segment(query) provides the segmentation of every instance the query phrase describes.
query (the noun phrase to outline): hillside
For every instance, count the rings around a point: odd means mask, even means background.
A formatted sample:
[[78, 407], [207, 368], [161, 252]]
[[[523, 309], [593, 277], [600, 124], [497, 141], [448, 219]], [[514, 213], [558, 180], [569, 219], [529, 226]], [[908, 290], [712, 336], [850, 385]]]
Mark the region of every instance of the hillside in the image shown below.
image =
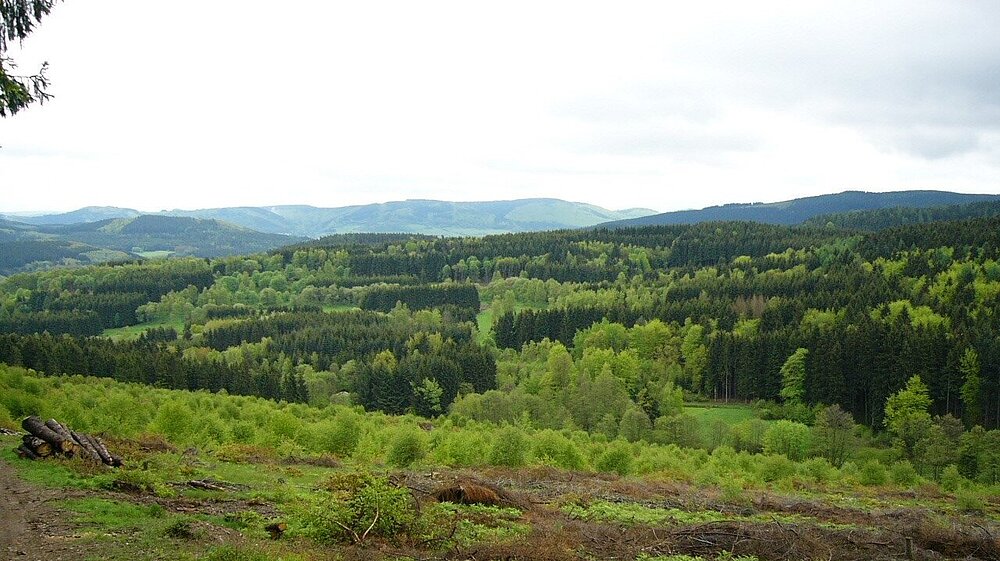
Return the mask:
[[521, 199], [508, 201], [474, 202], [457, 202], [422, 200], [412, 200], [331, 208], [323, 208], [301, 205], [290, 205], [270, 207], [239, 207], [185, 211], [179, 210], [165, 211], [166, 214], [220, 219], [269, 232], [318, 237], [331, 234], [373, 232], [398, 232], [434, 235], [475, 235], [584, 227], [608, 221], [647, 215], [655, 211], [644, 209], [612, 211], [597, 206], [554, 199]]
[[83, 265], [135, 258], [142, 255], [170, 255], [212, 257], [259, 252], [303, 241], [303, 238], [260, 232], [215, 220], [149, 215], [111, 219], [83, 223], [35, 225], [0, 219], [0, 275], [8, 275], [19, 271], [36, 269], [59, 265]]
[[[160, 215], [220, 220], [262, 232], [317, 238], [329, 234], [369, 232], [399, 232], [435, 235], [483, 235], [501, 233], [586, 227], [604, 222], [645, 216], [656, 212], [648, 209], [608, 210], [594, 205], [551, 199], [522, 199], [506, 201], [476, 202], [455, 202], [424, 200], [412, 200], [329, 208], [323, 208], [304, 205], [288, 205], [268, 207], [231, 207], [191, 210], [174, 209], [153, 213]], [[111, 207], [88, 207], [70, 213], [36, 216], [17, 220], [24, 223], [39, 225], [82, 223], [139, 216], [138, 211]]]
[[22, 223], [36, 225], [60, 225], [95, 222], [109, 219], [128, 218], [136, 217], [143, 213], [133, 209], [110, 207], [89, 206], [69, 212], [34, 216], [12, 216], [8, 218]]
[[844, 229], [874, 231], [914, 224], [990, 217], [1000, 215], [1000, 201], [982, 201], [968, 204], [927, 207], [896, 207], [868, 210], [856, 210], [847, 212], [818, 215], [805, 221], [803, 225], [822, 227], [832, 226]]
[[[631, 561], [783, 561], [794, 559], [904, 558], [997, 559], [1000, 502], [1000, 316], [994, 313], [1000, 288], [1000, 216], [902, 226], [877, 232], [739, 222], [452, 237], [394, 234], [342, 234], [239, 258], [178, 258], [39, 272], [0, 280], [0, 428], [16, 430], [27, 415], [59, 419], [79, 432], [100, 435], [124, 461], [123, 468], [95, 470], [85, 459], [53, 456], [51, 443], [0, 432], [0, 472], [0, 484], [31, 494], [12, 477], [87, 491], [61, 505], [73, 514], [62, 537], [84, 556], [99, 546], [105, 559], [134, 559], [138, 542], [154, 557], [198, 561], [286, 559], [516, 559], [556, 561], [615, 558]], [[157, 216], [60, 227], [61, 231], [111, 236], [205, 227], [199, 220]], [[33, 534], [0, 531], [0, 538], [24, 544]], [[238, 548], [266, 553], [246, 558]]]
[[990, 194], [965, 194], [943, 191], [916, 190], [880, 193], [855, 191], [801, 198], [771, 203], [735, 203], [695, 210], [676, 211], [607, 223], [600, 225], [611, 228], [656, 225], [692, 224], [711, 221], [750, 221], [786, 225], [800, 224], [819, 215], [900, 207], [923, 208], [965, 204], [983, 201], [1000, 200], [1000, 195]]

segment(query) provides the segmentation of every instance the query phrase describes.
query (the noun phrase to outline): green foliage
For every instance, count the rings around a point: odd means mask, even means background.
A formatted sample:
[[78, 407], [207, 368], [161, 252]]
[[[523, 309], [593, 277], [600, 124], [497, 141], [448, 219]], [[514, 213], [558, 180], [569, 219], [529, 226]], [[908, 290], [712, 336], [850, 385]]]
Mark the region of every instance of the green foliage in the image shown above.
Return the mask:
[[979, 514], [985, 514], [987, 510], [985, 502], [971, 489], [958, 489], [955, 494], [955, 506], [960, 512]]
[[912, 487], [919, 482], [919, 476], [913, 465], [908, 460], [902, 460], [891, 465], [889, 469], [889, 476], [892, 482], [897, 485], [903, 487]]
[[407, 467], [425, 457], [427, 452], [427, 447], [426, 438], [420, 430], [415, 428], [403, 428], [398, 431], [395, 437], [392, 441], [386, 460], [391, 465], [403, 468]]
[[632, 471], [633, 457], [631, 447], [625, 443], [617, 441], [609, 445], [602, 455], [597, 460], [595, 466], [600, 471], [615, 473], [622, 476], [628, 475]]
[[791, 355], [786, 360], [782, 366], [780, 372], [782, 380], [782, 388], [780, 392], [781, 397], [787, 402], [795, 403], [799, 403], [803, 401], [805, 395], [806, 361], [809, 350], [800, 347]]
[[949, 492], [955, 492], [960, 488], [964, 479], [961, 475], [957, 466], [955, 465], [949, 465], [943, 469], [940, 479], [941, 488]]
[[512, 467], [519, 467], [525, 465], [530, 447], [529, 442], [522, 430], [514, 426], [504, 426], [495, 435], [495, 440], [490, 452], [489, 462], [493, 465]]
[[536, 461], [557, 466], [565, 469], [576, 470], [585, 468], [586, 462], [576, 443], [556, 431], [544, 430], [535, 434], [532, 440], [533, 444], [532, 455]]
[[886, 403], [885, 410], [885, 426], [906, 457], [912, 460], [916, 458], [916, 447], [918, 442], [927, 435], [932, 423], [929, 408], [931, 404], [928, 389], [919, 376], [913, 376], [908, 381], [905, 388], [890, 396]]
[[408, 489], [395, 486], [386, 478], [368, 473], [347, 472], [335, 475], [324, 483], [325, 490], [308, 497], [304, 505], [296, 515], [293, 522], [297, 531], [321, 543], [363, 542], [370, 536], [397, 538], [412, 530], [418, 518]]
[[782, 454], [792, 460], [803, 460], [809, 448], [810, 429], [806, 425], [786, 420], [781, 420], [773, 423], [768, 427], [764, 435], [764, 451], [769, 454]]
[[870, 460], [863, 463], [860, 467], [858, 475], [858, 479], [861, 484], [869, 486], [880, 485], [884, 485], [888, 480], [889, 475], [884, 465], [876, 460]]
[[960, 392], [964, 408], [964, 419], [969, 426], [980, 424], [982, 420], [982, 381], [978, 355], [973, 348], [967, 348], [961, 359], [959, 370], [963, 375], [963, 381]]
[[853, 418], [836, 404], [819, 410], [812, 431], [812, 445], [814, 453], [827, 459], [833, 465], [839, 467], [850, 457], [857, 446], [857, 439], [855, 435], [856, 428]]

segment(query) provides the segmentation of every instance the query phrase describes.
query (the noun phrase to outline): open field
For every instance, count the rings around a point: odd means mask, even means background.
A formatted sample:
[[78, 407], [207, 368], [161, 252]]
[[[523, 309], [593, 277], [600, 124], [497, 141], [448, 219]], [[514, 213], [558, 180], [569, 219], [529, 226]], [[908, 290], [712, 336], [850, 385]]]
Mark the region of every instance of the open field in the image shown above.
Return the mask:
[[[372, 466], [373, 473], [385, 477], [384, 501], [398, 492], [406, 501], [362, 506], [360, 517], [370, 522], [377, 512], [390, 517], [389, 503], [402, 510], [393, 530], [356, 537], [337, 525], [321, 523], [317, 500], [359, 467], [346, 463], [266, 456], [220, 459], [220, 455], [193, 448], [181, 450], [158, 438], [112, 439], [108, 443], [127, 454], [130, 466], [117, 473], [94, 469], [75, 461], [30, 461], [14, 458], [10, 451], [18, 437], [0, 437], [1, 460], [31, 485], [65, 498], [52, 501], [58, 513], [53, 525], [63, 533], [46, 540], [79, 554], [81, 559], [431, 559], [742, 559], [746, 560], [837, 559], [905, 559], [907, 537], [911, 539], [917, 559], [996, 559], [1000, 552], [995, 501], [990, 515], [960, 513], [949, 495], [929, 487], [902, 493], [886, 488], [872, 488], [846, 497], [847, 490], [793, 490], [757, 489], [734, 493], [656, 477], [641, 479], [540, 467], [457, 469], [440, 466], [411, 470]], [[438, 503], [431, 494], [456, 482], [475, 482], [503, 492], [500, 504], [485, 506]], [[289, 526], [274, 540], [265, 527], [280, 520]], [[190, 482], [210, 481], [221, 490], [196, 490]]]

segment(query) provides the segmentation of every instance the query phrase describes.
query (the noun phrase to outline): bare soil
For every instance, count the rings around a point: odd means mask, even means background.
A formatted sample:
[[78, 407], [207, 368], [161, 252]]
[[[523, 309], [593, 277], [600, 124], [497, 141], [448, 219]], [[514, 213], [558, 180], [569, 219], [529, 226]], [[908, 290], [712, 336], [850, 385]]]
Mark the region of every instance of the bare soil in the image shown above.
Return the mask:
[[20, 479], [13, 468], [0, 459], [0, 559], [12, 561], [28, 560], [49, 561], [70, 560], [79, 561], [96, 552], [95, 547], [76, 535], [68, 514], [52, 505], [53, 501], [74, 497], [73, 491], [48, 489], [32, 485]]

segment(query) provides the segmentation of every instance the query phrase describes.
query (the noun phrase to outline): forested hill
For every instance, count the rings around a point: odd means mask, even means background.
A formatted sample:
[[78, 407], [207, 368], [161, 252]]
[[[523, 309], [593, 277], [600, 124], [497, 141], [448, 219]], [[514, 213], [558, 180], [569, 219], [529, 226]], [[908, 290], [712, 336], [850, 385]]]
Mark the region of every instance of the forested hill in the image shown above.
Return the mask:
[[[302, 384], [312, 380], [311, 392], [347, 392], [357, 404], [394, 413], [443, 411], [463, 394], [488, 392], [493, 417], [515, 423], [526, 416], [536, 428], [573, 426], [614, 435], [627, 410], [653, 419], [663, 415], [669, 387], [703, 398], [775, 401], [806, 417], [812, 405], [836, 403], [860, 421], [880, 430], [887, 399], [916, 375], [927, 385], [931, 412], [991, 428], [1000, 422], [1000, 217], [914, 225], [862, 235], [829, 228], [790, 227], [749, 222], [724, 222], [620, 229], [574, 230], [457, 238], [396, 235], [340, 236], [251, 256], [154, 262], [15, 275], [0, 284], [0, 360], [50, 372], [91, 373], [153, 384], [307, 400]], [[152, 329], [141, 343], [83, 338], [141, 322]], [[786, 397], [783, 365], [795, 354], [805, 370], [794, 402]]]
[[[774, 224], [792, 225], [807, 222], [814, 224], [813, 219], [821, 215], [903, 207], [918, 209], [1000, 200], [1000, 195], [990, 194], [964, 194], [951, 192], [926, 190], [877, 193], [857, 191], [846, 191], [841, 193], [808, 197], [772, 203], [729, 204], [701, 209], [670, 212], [603, 224], [600, 226], [614, 228], [632, 226], [690, 224], [708, 221], [750, 221]], [[821, 225], [831, 221], [836, 225], [851, 227], [855, 225], [850, 220], [837, 218], [832, 220], [828, 217]], [[879, 222], [889, 222], [888, 218], [879, 218]], [[951, 218], [962, 218], [967, 216], [955, 216]]]
[[[154, 214], [220, 220], [262, 232], [310, 237], [344, 233], [390, 232], [419, 233], [433, 235], [475, 235], [585, 227], [604, 222], [648, 215], [656, 211], [645, 209], [610, 210], [584, 203], [539, 198], [502, 201], [474, 202], [456, 202], [425, 200], [411, 200], [330, 208], [322, 208], [304, 205], [290, 205], [266, 207], [231, 207], [195, 210], [171, 210]], [[133, 218], [141, 213], [131, 209], [108, 207], [88, 207], [68, 213], [11, 219], [30, 224], [67, 224], [105, 220], [109, 218]]]
[[960, 205], [952, 205], [922, 208], [923, 207], [897, 207], [869, 210], [860, 210], [841, 213], [825, 214], [813, 217], [802, 224], [812, 226], [834, 226], [842, 229], [876, 231], [905, 225], [989, 217], [1000, 215], [1000, 201], [982, 201]]
[[302, 241], [303, 238], [259, 232], [219, 221], [177, 217], [144, 215], [130, 218], [108, 219], [95, 222], [61, 225], [32, 225], [0, 219], [0, 275], [6, 275], [23, 270], [43, 268], [55, 265], [82, 265], [134, 258], [150, 254], [211, 257], [259, 252]]

